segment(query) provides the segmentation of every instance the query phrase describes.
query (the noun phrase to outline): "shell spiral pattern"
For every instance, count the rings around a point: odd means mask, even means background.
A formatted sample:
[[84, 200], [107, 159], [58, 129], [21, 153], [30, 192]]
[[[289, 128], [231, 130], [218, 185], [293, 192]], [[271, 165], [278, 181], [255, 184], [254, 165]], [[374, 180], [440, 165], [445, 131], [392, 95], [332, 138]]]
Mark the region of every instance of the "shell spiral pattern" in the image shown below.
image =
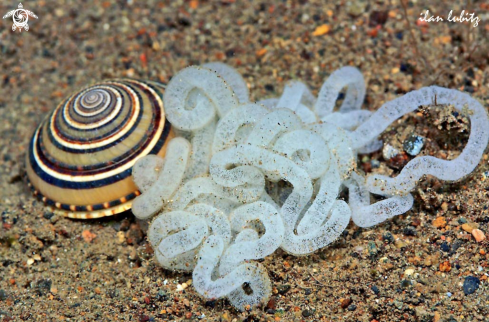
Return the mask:
[[140, 157], [150, 154], [164, 156], [168, 140], [174, 136], [170, 123], [166, 120], [162, 97], [165, 87], [158, 83], [126, 79], [101, 82], [89, 87], [71, 96], [62, 102], [36, 129], [30, 142], [26, 160], [26, 168], [28, 183], [36, 196], [55, 211], [69, 217], [83, 219], [102, 217], [118, 213], [130, 208], [134, 198], [140, 194], [132, 178], [132, 167]]

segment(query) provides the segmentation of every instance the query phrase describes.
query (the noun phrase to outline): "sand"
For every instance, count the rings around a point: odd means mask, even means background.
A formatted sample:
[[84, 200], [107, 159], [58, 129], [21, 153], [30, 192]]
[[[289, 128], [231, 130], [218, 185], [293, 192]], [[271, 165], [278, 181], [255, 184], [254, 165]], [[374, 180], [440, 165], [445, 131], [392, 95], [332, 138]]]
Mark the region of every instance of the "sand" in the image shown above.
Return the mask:
[[[0, 320], [5, 321], [165, 321], [175, 320], [236, 321], [488, 321], [489, 311], [489, 249], [487, 240], [478, 242], [470, 232], [477, 227], [486, 237], [489, 233], [489, 163], [487, 149], [476, 171], [461, 182], [449, 184], [430, 177], [422, 180], [414, 192], [415, 202], [412, 211], [370, 229], [361, 229], [352, 224], [333, 245], [307, 257], [294, 257], [278, 251], [264, 260], [274, 287], [272, 299], [262, 307], [239, 313], [225, 300], [205, 301], [191, 286], [191, 275], [166, 271], [157, 266], [144, 234], [131, 213], [98, 220], [70, 220], [53, 214], [31, 196], [22, 179], [23, 160], [33, 129], [64, 97], [92, 83], [106, 78], [131, 77], [167, 82], [175, 72], [189, 65], [220, 60], [236, 68], [249, 83], [252, 99], [279, 96], [286, 81], [296, 78], [305, 81], [316, 94], [325, 78], [337, 68], [347, 65], [357, 66], [367, 80], [367, 96], [364, 108], [375, 110], [383, 103], [411, 90], [434, 84], [468, 92], [485, 106], [489, 106], [489, 42], [488, 5], [479, 0], [464, 8], [449, 1], [408, 2], [405, 9], [386, 1], [281, 1], [130, 1], [30, 1], [24, 6], [40, 18], [29, 20], [30, 31], [11, 32], [12, 19], [0, 20], [0, 274]], [[412, 132], [428, 137], [428, 142], [421, 153], [447, 158], [454, 158], [463, 146], [470, 126], [463, 117], [427, 107], [425, 112], [411, 113], [383, 133], [383, 138], [394, 146]], [[359, 167], [367, 172], [398, 173], [405, 159], [386, 160], [380, 152], [359, 157]], [[426, 8], [432, 13], [446, 18], [450, 10], [474, 12], [481, 20], [475, 28], [472, 23], [415, 21]], [[2, 15], [18, 4], [2, 2], [0, 8]]]

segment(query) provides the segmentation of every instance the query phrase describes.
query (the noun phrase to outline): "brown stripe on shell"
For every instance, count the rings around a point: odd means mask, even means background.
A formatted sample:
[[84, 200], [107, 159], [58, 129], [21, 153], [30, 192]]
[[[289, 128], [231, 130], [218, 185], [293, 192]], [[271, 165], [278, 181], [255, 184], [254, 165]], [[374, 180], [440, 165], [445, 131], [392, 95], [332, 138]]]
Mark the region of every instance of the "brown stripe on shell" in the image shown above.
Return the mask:
[[[130, 209], [133, 199], [140, 194], [135, 185], [129, 172], [137, 159], [149, 153], [153, 153], [163, 157], [166, 151], [167, 144], [174, 136], [171, 126], [166, 122], [162, 96], [165, 86], [156, 83], [125, 79], [102, 82], [89, 87], [87, 93], [92, 89], [99, 90], [105, 86], [119, 86], [117, 90], [130, 89], [133, 93], [122, 92], [123, 101], [131, 102], [130, 108], [139, 107], [140, 121], [133, 124], [138, 124], [138, 129], [128, 129], [126, 120], [120, 123], [122, 118], [135, 112], [128, 110], [106, 124], [113, 129], [108, 137], [112, 138], [118, 135], [120, 129], [115, 130], [114, 123], [125, 129], [127, 135], [100, 151], [87, 153], [73, 153], [52, 143], [50, 137], [45, 134], [52, 129], [47, 125], [53, 118], [48, 116], [39, 127], [38, 136], [43, 138], [43, 143], [35, 150], [36, 142], [31, 141], [26, 159], [26, 175], [27, 183], [33, 194], [55, 213], [72, 218], [87, 219], [112, 215]], [[63, 108], [73, 108], [72, 104], [77, 94], [74, 94], [56, 108], [52, 113]], [[127, 155], [113, 163], [113, 156], [126, 151], [130, 151]], [[85, 167], [94, 164], [102, 168], [91, 169], [84, 175]], [[104, 141], [99, 138], [94, 140], [98, 146], [103, 146]], [[76, 134], [83, 135], [84, 131], [71, 130], [71, 135]], [[82, 141], [71, 140], [76, 147]], [[66, 128], [56, 128], [56, 131], [66, 130]], [[65, 113], [75, 113], [73, 109]], [[82, 112], [89, 113], [86, 107]], [[138, 148], [130, 144], [138, 144]], [[62, 134], [54, 137], [64, 137]], [[70, 166], [70, 171], [64, 166]], [[121, 110], [128, 107], [122, 106]], [[109, 95], [105, 97], [117, 97]], [[110, 111], [104, 111], [110, 115]], [[88, 118], [84, 116], [79, 119]]]

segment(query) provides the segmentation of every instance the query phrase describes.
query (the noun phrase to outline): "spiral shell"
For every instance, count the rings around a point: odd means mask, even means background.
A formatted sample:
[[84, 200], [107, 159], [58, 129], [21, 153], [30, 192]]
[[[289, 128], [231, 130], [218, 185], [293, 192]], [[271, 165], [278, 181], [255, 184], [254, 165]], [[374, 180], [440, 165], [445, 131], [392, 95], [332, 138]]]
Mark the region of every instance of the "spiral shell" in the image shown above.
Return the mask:
[[74, 94], [60, 104], [36, 129], [30, 142], [26, 160], [27, 181], [34, 194], [55, 212], [71, 218], [86, 219], [113, 215], [131, 208], [132, 200], [140, 194], [131, 176], [133, 164], [141, 157], [151, 153], [164, 156], [168, 141], [174, 136], [170, 123], [166, 120], [162, 97], [164, 86], [158, 83], [128, 79], [120, 79], [101, 82]]

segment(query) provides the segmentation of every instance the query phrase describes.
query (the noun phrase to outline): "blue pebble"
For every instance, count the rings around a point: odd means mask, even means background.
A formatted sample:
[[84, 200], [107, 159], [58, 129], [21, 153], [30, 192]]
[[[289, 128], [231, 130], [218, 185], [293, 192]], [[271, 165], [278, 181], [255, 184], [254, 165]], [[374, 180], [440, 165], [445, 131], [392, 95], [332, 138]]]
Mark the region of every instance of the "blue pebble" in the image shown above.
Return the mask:
[[463, 285], [463, 289], [465, 294], [468, 295], [472, 294], [479, 288], [480, 282], [479, 278], [473, 276], [469, 276], [465, 278]]
[[380, 292], [380, 291], [378, 287], [374, 285], [372, 287], [371, 285], [371, 289], [377, 296]]
[[405, 152], [412, 156], [415, 156], [420, 153], [421, 149], [423, 148], [424, 142], [424, 138], [413, 134], [408, 138], [406, 140], [403, 144], [403, 149], [404, 147]]
[[443, 242], [440, 247], [442, 251], [447, 252], [451, 251], [450, 250], [450, 247], [447, 242]]

